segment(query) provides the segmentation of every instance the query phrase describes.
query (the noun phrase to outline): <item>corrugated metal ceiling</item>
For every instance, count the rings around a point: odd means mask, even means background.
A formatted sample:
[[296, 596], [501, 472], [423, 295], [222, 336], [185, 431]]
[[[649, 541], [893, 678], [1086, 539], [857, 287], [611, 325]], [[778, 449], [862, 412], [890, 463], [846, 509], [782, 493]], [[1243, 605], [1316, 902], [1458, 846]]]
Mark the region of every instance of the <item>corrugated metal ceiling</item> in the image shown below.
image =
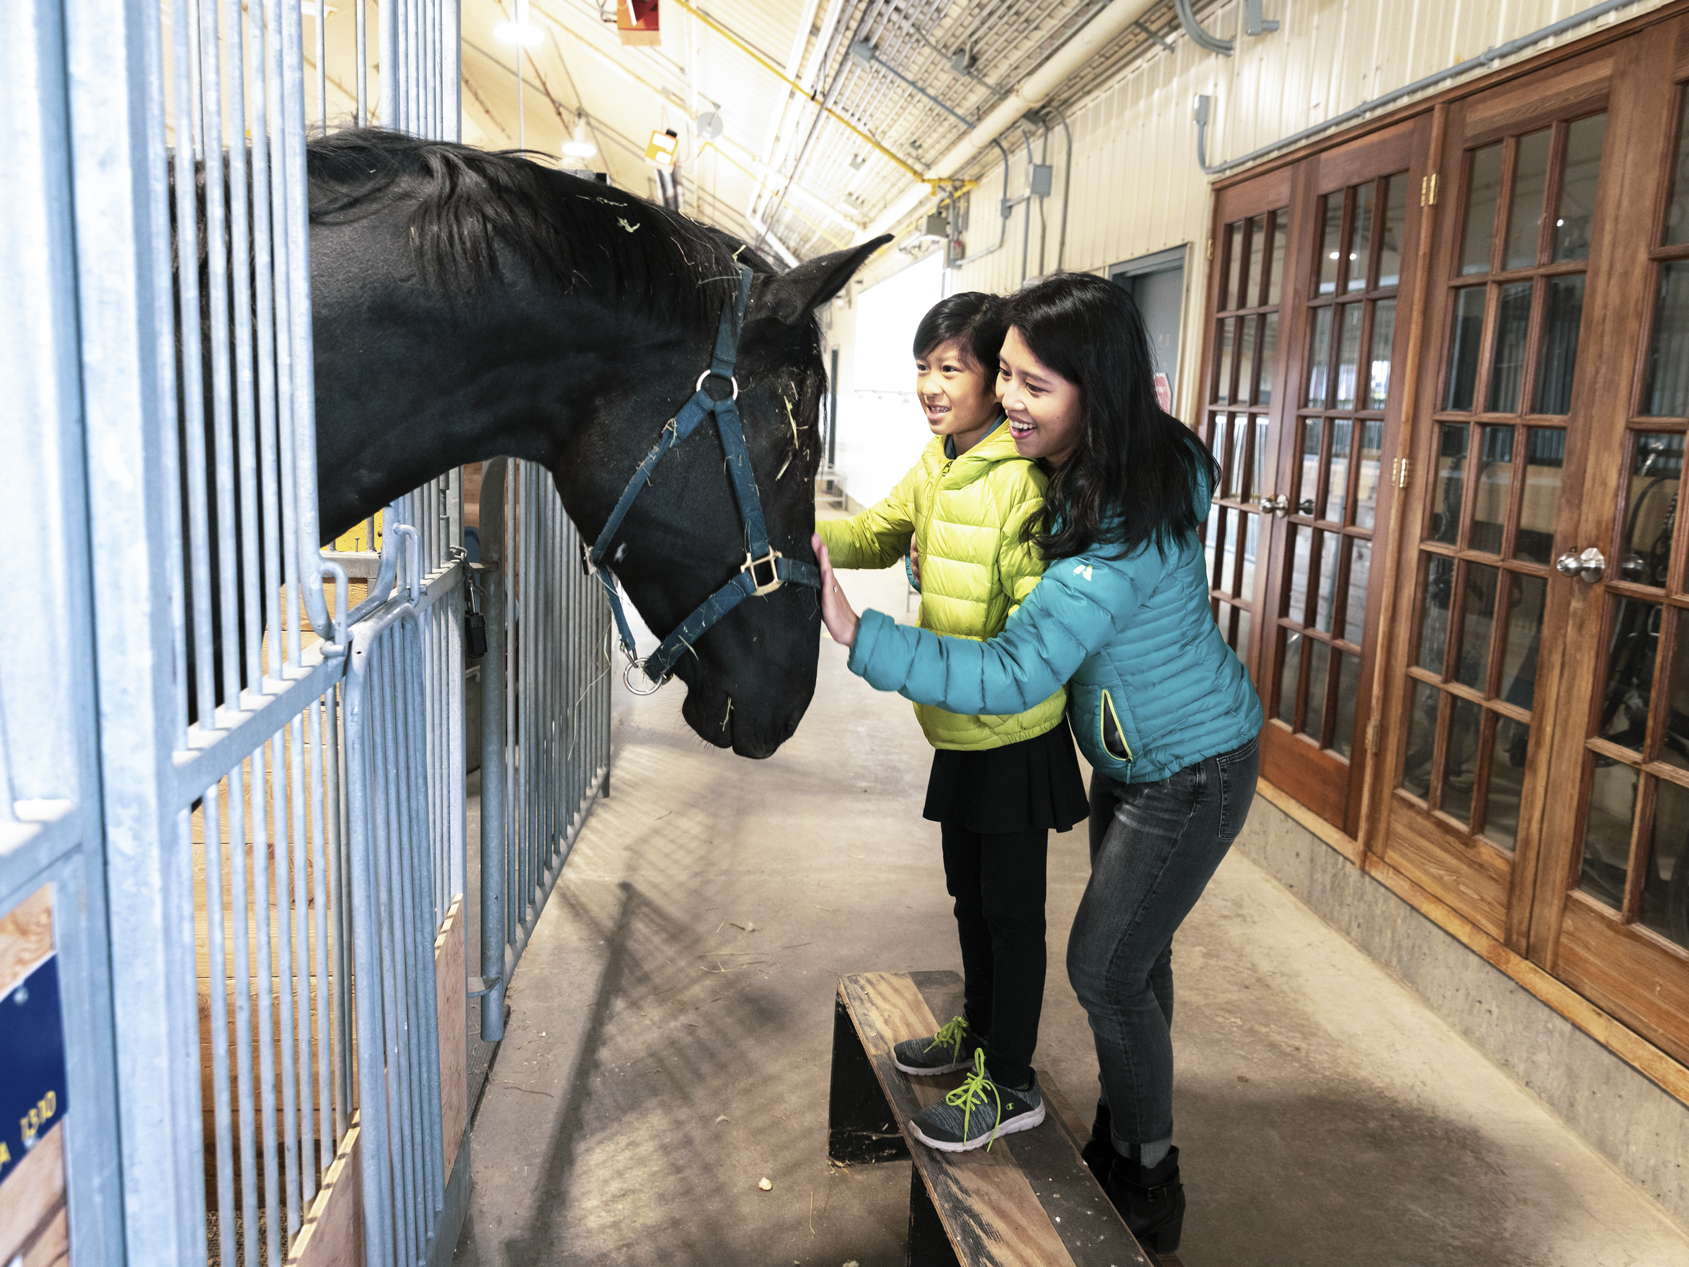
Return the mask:
[[[497, 41], [493, 28], [514, 16], [515, 0], [463, 0], [466, 140], [501, 148], [521, 142], [555, 155], [582, 113], [600, 154], [590, 162], [622, 187], [655, 197], [654, 171], [643, 160], [646, 140], [654, 129], [673, 128], [680, 136], [681, 205], [688, 213], [751, 240], [770, 234], [764, 253], [802, 259], [847, 245], [937, 157], [1107, 4], [1105, 0], [724, 0], [662, 0], [662, 44], [626, 47], [616, 38], [612, 0], [529, 0], [529, 20], [545, 32], [544, 42], [523, 52], [522, 109], [517, 115], [516, 46]], [[1179, 31], [1171, 0], [1165, 0], [1097, 56], [1049, 104], [1069, 102]], [[714, 143], [699, 143], [694, 119], [712, 108], [721, 112], [725, 133]], [[982, 168], [996, 162], [995, 149], [975, 161]]]

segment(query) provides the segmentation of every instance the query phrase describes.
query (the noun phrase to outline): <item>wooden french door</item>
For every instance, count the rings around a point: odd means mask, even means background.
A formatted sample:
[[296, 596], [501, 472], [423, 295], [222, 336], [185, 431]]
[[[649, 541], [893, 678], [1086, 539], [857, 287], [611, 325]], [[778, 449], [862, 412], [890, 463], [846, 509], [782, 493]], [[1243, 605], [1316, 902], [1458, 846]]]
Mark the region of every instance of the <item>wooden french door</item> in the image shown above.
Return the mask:
[[1689, 412], [1689, 151], [1683, 82], [1689, 79], [1689, 20], [1677, 18], [1449, 105], [1437, 169], [1442, 188], [1426, 307], [1397, 607], [1407, 620], [1386, 679], [1388, 797], [1380, 851], [1387, 861], [1493, 936], [1531, 958], [1676, 1056], [1689, 1058], [1689, 851], [1689, 598], [1677, 498]]
[[1262, 741], [1264, 776], [1347, 832], [1357, 833], [1366, 765], [1377, 614], [1373, 541], [1390, 510], [1386, 455], [1394, 451], [1407, 323], [1396, 318], [1413, 301], [1407, 268], [1416, 252], [1429, 129], [1423, 121], [1410, 121], [1226, 190], [1217, 197], [1210, 353], [1205, 435], [1224, 473], [1208, 527], [1212, 604], [1222, 629], [1251, 671], [1268, 717]]

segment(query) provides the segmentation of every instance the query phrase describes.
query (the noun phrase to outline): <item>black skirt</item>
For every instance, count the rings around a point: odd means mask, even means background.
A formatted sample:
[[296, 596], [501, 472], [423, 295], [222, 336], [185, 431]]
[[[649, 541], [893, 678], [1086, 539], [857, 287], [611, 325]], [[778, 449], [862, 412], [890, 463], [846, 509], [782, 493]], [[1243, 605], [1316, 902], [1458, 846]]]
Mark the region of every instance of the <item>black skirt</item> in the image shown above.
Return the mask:
[[1065, 716], [1056, 727], [1034, 738], [992, 749], [972, 750], [935, 749], [923, 813], [926, 820], [955, 823], [979, 833], [1000, 833], [1042, 828], [1064, 832], [1088, 817], [1089, 803]]

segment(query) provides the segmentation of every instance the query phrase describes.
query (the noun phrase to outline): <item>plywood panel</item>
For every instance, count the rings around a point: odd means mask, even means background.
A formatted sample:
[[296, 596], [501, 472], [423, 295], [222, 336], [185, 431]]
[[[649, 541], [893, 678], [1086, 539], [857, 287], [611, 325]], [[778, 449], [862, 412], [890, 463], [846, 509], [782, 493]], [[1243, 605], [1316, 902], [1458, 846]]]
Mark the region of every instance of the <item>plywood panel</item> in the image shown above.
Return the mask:
[[68, 1261], [68, 1226], [66, 1218], [64, 1127], [62, 1122], [49, 1130], [15, 1167], [0, 1186], [0, 1263], [11, 1265], [19, 1255], [27, 1267]]
[[465, 924], [461, 897], [452, 903], [435, 941], [441, 1083], [444, 1167], [446, 1175], [451, 1173], [468, 1121], [467, 1088], [467, 996], [465, 952]]
[[363, 1259], [363, 1216], [361, 1174], [361, 1131], [355, 1118], [298, 1233], [290, 1242], [286, 1267], [351, 1267]]
[[52, 886], [44, 885], [0, 918], [0, 995], [8, 992], [53, 951], [52, 916]]
[[[465, 925], [460, 897], [451, 906], [435, 940], [442, 1088], [443, 1153], [446, 1173], [450, 1175], [460, 1146], [465, 1142], [467, 1127]], [[360, 1130], [355, 1116], [297, 1235], [290, 1244], [287, 1267], [347, 1267], [362, 1260], [363, 1230]]]

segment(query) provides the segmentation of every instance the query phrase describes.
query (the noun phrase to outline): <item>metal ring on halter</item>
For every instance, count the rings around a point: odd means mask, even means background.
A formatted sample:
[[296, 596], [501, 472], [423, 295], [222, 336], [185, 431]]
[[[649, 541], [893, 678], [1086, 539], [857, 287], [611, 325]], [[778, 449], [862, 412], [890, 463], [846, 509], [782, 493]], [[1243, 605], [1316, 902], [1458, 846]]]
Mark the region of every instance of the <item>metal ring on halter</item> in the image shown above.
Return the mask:
[[[667, 682], [666, 678], [654, 682], [644, 673], [645, 659], [634, 659], [630, 657], [624, 671], [624, 684], [631, 693], [640, 696], [648, 696], [657, 692]], [[645, 685], [641, 686], [634, 683], [636, 673]]]
[[[695, 385], [695, 392], [700, 391], [705, 380], [713, 374], [714, 370], [706, 369], [700, 376]], [[730, 399], [736, 400], [740, 390], [735, 376], [728, 376], [732, 388]]]

